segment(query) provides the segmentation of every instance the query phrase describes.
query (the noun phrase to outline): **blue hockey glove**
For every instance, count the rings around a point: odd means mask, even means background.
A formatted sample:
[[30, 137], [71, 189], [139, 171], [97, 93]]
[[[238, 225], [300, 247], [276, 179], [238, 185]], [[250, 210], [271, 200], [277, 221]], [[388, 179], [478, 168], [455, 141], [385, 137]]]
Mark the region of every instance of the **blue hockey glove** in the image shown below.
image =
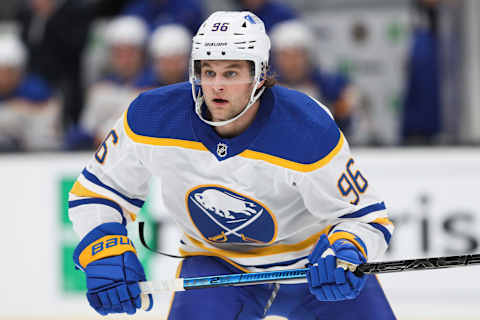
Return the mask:
[[343, 239], [338, 239], [331, 245], [326, 235], [322, 235], [311, 254], [308, 257], [309, 262], [307, 266], [309, 269], [307, 276], [310, 291], [319, 301], [338, 301], [357, 298], [364, 285], [366, 280], [365, 276], [358, 276], [346, 268], [339, 266], [344, 265], [356, 266], [367, 261], [361, 251], [350, 241]]
[[[138, 282], [146, 280], [144, 270], [136, 255], [136, 251], [131, 241], [127, 236], [127, 229], [121, 223], [105, 223], [95, 228], [84, 237], [74, 251], [74, 261], [77, 267], [85, 272], [87, 284], [87, 298], [89, 303], [99, 314], [104, 315], [111, 313], [123, 313], [134, 314], [138, 308], [142, 308], [142, 297]], [[145, 311], [149, 311], [153, 306], [153, 300], [150, 293], [146, 298], [149, 303]]]

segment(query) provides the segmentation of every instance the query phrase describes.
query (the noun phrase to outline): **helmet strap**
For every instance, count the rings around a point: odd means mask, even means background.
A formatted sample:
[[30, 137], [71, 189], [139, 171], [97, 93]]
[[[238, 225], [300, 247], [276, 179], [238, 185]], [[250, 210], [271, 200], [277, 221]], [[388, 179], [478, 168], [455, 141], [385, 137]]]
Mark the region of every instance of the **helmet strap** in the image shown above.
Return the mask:
[[[196, 86], [192, 85], [193, 96], [195, 101], [195, 110], [200, 119], [204, 122], [212, 126], [218, 127], [226, 125], [231, 123], [239, 118], [244, 115], [257, 100], [261, 96], [265, 89], [265, 87], [258, 89], [261, 81], [257, 79], [251, 93], [249, 101], [243, 110], [238, 114], [234, 117], [230, 119], [221, 121], [212, 121], [205, 119], [202, 113], [202, 108], [204, 101], [201, 87], [199, 88], [198, 95], [195, 91], [195, 87]], [[259, 91], [256, 93], [257, 89]]]

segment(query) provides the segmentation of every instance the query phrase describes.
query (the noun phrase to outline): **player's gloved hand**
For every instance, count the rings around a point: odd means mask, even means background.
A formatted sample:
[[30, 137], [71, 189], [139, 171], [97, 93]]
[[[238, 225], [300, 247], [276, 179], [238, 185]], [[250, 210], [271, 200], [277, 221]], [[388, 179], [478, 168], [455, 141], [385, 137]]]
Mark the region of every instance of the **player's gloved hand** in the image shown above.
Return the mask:
[[102, 315], [106, 315], [110, 313], [123, 313], [134, 314], [138, 308], [142, 308], [142, 298], [144, 301], [144, 307], [147, 312], [153, 307], [153, 300], [151, 294], [142, 296], [138, 282], [146, 280], [144, 270], [136, 255], [136, 251], [131, 241], [127, 236], [127, 229], [121, 223], [105, 223], [90, 231], [81, 241], [74, 252], [74, 261], [77, 267], [85, 272], [87, 283], [87, 298], [92, 308]]
[[350, 299], [355, 299], [360, 293], [366, 281], [366, 276], [357, 276], [351, 271], [337, 265], [337, 259], [346, 262], [350, 265], [356, 266], [367, 261], [361, 251], [350, 241], [342, 239], [336, 240], [331, 246], [326, 235], [322, 235], [313, 251], [308, 257], [309, 262], [307, 266], [309, 269], [307, 276], [310, 291], [319, 301], [338, 301]]

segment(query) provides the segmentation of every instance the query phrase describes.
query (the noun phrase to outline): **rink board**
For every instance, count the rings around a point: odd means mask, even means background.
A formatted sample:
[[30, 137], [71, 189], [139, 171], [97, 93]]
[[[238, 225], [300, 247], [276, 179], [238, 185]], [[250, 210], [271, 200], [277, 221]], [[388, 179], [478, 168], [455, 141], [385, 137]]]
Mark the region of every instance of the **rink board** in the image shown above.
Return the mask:
[[[74, 181], [91, 154], [74, 154], [4, 155], [0, 157], [0, 191], [5, 219], [0, 234], [3, 252], [2, 267], [2, 287], [9, 290], [0, 290], [0, 319], [108, 319], [96, 316], [88, 306], [83, 292], [71, 284], [65, 283], [69, 278], [79, 276], [64, 265], [71, 261], [68, 253], [78, 240], [69, 228], [68, 219], [63, 218], [65, 182]], [[416, 149], [410, 150], [392, 149], [354, 150], [357, 165], [362, 169], [370, 184], [383, 196], [397, 227], [391, 250], [382, 260], [473, 253], [479, 253], [480, 233], [480, 214], [477, 201], [480, 188], [480, 151], [472, 149]], [[476, 306], [480, 291], [474, 280], [480, 277], [480, 266], [445, 270], [382, 275], [380, 279], [394, 309], [400, 319], [473, 319], [479, 313]], [[178, 239], [178, 232], [164, 213], [158, 196], [160, 189], [158, 181], [153, 181], [148, 202], [149, 221], [160, 222], [162, 229], [157, 241], [161, 249], [176, 254], [175, 245]], [[145, 257], [150, 279], [172, 278], [175, 272], [177, 260], [154, 255]], [[139, 314], [136, 319], [160, 319], [166, 315], [172, 294], [156, 295], [156, 304], [151, 316]], [[142, 246], [135, 238], [138, 233], [134, 224], [129, 230], [137, 247]]]

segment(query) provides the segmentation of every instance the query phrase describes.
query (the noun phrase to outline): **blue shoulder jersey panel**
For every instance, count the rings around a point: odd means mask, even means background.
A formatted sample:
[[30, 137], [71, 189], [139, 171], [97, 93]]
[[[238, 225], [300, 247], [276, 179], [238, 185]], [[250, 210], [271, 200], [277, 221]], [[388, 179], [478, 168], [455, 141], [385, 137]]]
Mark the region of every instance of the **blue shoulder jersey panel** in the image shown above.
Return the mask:
[[147, 91], [139, 95], [131, 104], [127, 112], [127, 123], [129, 128], [134, 134], [145, 137], [178, 139], [183, 140], [196, 141], [191, 126], [186, 124], [190, 124], [191, 114], [193, 112], [194, 104], [191, 91], [191, 85], [187, 82], [162, 87]]
[[338, 127], [327, 111], [323, 108], [314, 100], [303, 93], [280, 86], [275, 86], [270, 89], [275, 100], [275, 105], [271, 114], [270, 119], [266, 124], [261, 134], [249, 148], [253, 151], [264, 153], [301, 164], [313, 164], [323, 159], [329, 155], [343, 143], [343, 137]]
[[[265, 161], [299, 171], [311, 171], [320, 166], [322, 161], [334, 155], [341, 147], [344, 138], [337, 126], [326, 110], [305, 94], [279, 86], [266, 90], [262, 97], [261, 105], [255, 120], [245, 132], [231, 139], [219, 137], [212, 128], [201, 121], [194, 113], [194, 106], [189, 82], [184, 82], [147, 91], [134, 100], [128, 109], [126, 119], [127, 133], [137, 141], [151, 144], [168, 145], [173, 144], [167, 139], [176, 139], [175, 145], [202, 150], [208, 150], [221, 161], [236, 155]], [[227, 144], [228, 155], [217, 155], [217, 143]]]

